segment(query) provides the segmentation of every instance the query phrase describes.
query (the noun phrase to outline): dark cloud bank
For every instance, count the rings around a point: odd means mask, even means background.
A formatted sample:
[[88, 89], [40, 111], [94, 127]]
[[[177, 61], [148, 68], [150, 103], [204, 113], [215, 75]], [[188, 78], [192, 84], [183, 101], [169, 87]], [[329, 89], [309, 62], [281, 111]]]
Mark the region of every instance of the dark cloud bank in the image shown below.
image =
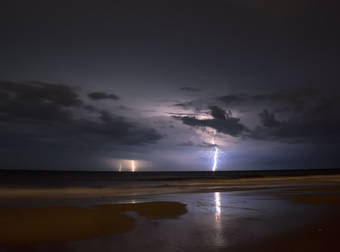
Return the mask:
[[[231, 107], [239, 110], [246, 107], [250, 114], [258, 114], [258, 126], [251, 128], [243, 124], [240, 118], [233, 117], [231, 110], [226, 110], [217, 106], [209, 106], [210, 113], [213, 118], [209, 119], [200, 120], [194, 117], [186, 116], [183, 117], [175, 116], [176, 119], [180, 120], [187, 125], [197, 127], [210, 127], [222, 133], [236, 137], [242, 137], [260, 140], [295, 142], [318, 143], [340, 143], [340, 135], [339, 131], [340, 123], [340, 97], [320, 90], [309, 88], [305, 88], [287, 92], [262, 93], [253, 95], [243, 94], [231, 94], [219, 97], [216, 102], [222, 102], [222, 107]], [[195, 101], [190, 101], [186, 103], [182, 103], [180, 107], [199, 110]]]
[[93, 100], [99, 100], [108, 99], [115, 100], [119, 100], [119, 97], [117, 95], [113, 94], [108, 94], [101, 92], [92, 92], [88, 94], [88, 97]]
[[[144, 127], [137, 123], [120, 116], [116, 116], [108, 111], [99, 109], [88, 105], [82, 100], [74, 88], [61, 84], [54, 84], [34, 81], [26, 82], [20, 82], [0, 81], [0, 122], [2, 130], [0, 134], [0, 149], [15, 149], [14, 156], [20, 154], [20, 151], [30, 150], [34, 149], [44, 153], [50, 150], [57, 151], [66, 152], [71, 149], [75, 149], [80, 153], [83, 151], [92, 151], [97, 152], [115, 149], [115, 145], [141, 145], [155, 142], [161, 138], [161, 135], [151, 128]], [[112, 96], [101, 93], [102, 97], [108, 97]]]

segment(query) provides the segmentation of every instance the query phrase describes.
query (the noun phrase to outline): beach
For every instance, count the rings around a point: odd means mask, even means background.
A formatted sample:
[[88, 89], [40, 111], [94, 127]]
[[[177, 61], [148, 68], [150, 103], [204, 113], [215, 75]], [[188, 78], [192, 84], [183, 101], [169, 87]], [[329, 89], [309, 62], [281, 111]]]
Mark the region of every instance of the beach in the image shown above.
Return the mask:
[[339, 212], [340, 206], [340, 175], [313, 175], [309, 176], [283, 176], [252, 178], [179, 179], [165, 180], [151, 180], [133, 181], [102, 186], [88, 184], [53, 186], [1, 185], [0, 190], [0, 251], [148, 251], [152, 250], [163, 251], [316, 251], [334, 251], [337, 245], [337, 232], [340, 222]]

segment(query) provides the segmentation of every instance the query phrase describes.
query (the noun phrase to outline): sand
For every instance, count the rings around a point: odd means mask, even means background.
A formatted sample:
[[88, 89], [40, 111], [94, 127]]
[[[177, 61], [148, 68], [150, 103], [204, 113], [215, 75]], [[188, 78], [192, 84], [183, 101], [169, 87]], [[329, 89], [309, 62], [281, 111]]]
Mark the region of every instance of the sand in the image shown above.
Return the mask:
[[319, 218], [313, 223], [289, 232], [276, 237], [232, 248], [229, 248], [225, 251], [233, 251], [238, 252], [242, 251], [265, 252], [269, 252], [273, 251], [280, 252], [286, 251], [299, 252], [303, 251], [310, 252], [335, 251], [340, 251], [339, 235], [340, 221], [340, 186], [322, 186], [324, 187], [319, 187], [288, 190], [283, 194], [285, 199], [298, 203], [312, 205], [323, 206], [332, 208], [333, 211], [327, 212], [326, 217], [321, 214]]
[[308, 252], [337, 251], [339, 251], [340, 244], [339, 239], [340, 215], [336, 215], [326, 219], [316, 224], [310, 225], [306, 227], [291, 231], [291, 232], [277, 237], [257, 242], [234, 248], [230, 248], [221, 251], [232, 251], [239, 252], [243, 251], [264, 252], [270, 252], [274, 251], [278, 252], [285, 251], [299, 252], [303, 251]]
[[73, 207], [69, 206], [61, 207], [41, 207], [4, 209], [0, 209], [0, 245], [37, 244], [52, 242], [62, 242], [76, 240], [92, 239], [96, 237], [121, 233], [130, 231], [135, 228], [136, 222], [134, 218], [126, 214], [127, 211], [132, 211], [149, 219], [177, 218], [187, 212], [185, 204], [174, 202], [149, 202], [145, 203], [125, 204], [100, 205], [88, 207]]

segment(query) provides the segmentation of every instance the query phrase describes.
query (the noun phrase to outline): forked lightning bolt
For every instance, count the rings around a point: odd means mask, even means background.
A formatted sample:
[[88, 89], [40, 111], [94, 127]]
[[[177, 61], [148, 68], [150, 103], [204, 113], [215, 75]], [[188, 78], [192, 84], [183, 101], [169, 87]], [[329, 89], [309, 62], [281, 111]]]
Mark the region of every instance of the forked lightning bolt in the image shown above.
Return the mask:
[[213, 164], [212, 170], [213, 172], [215, 171], [217, 167], [218, 157], [218, 153], [219, 151], [217, 146], [215, 146], [214, 149]]
[[217, 168], [218, 158], [219, 151], [218, 147], [215, 143], [215, 139], [214, 136], [212, 142], [214, 146], [214, 150], [213, 161], [212, 171], [215, 172]]

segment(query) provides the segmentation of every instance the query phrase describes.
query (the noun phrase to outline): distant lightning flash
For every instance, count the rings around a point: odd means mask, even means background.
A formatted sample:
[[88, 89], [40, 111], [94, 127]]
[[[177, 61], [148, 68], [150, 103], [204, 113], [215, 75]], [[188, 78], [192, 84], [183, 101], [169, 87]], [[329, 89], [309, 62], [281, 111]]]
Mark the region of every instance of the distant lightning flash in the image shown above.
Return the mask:
[[131, 171], [134, 172], [135, 172], [136, 168], [135, 161], [133, 160], [131, 160]]

